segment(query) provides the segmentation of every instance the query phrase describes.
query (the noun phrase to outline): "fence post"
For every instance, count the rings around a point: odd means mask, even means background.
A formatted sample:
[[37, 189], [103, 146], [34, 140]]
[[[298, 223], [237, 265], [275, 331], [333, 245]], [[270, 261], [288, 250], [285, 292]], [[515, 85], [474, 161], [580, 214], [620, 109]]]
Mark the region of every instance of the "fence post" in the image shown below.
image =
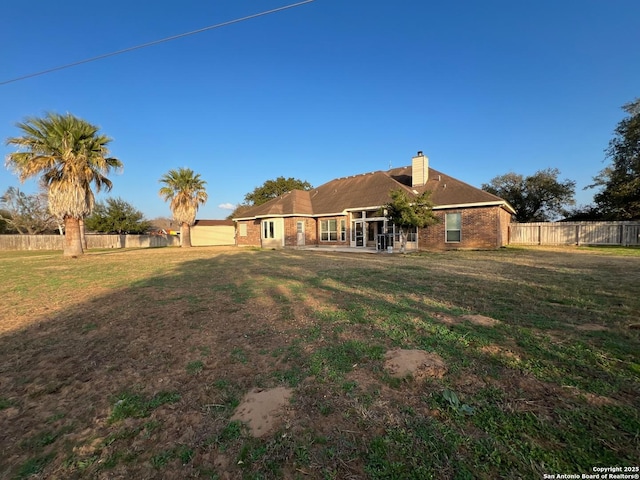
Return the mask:
[[542, 239], [541, 228], [542, 228], [539, 224], [538, 227], [538, 245], [542, 245]]

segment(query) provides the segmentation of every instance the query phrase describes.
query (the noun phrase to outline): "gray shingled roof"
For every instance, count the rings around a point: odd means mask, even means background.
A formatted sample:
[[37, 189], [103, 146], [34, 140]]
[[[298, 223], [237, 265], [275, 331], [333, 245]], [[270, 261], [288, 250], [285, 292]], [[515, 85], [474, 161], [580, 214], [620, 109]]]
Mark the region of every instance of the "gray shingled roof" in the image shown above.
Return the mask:
[[425, 186], [411, 188], [411, 165], [384, 171], [379, 171], [335, 179], [309, 191], [296, 190], [284, 194], [261, 205], [247, 208], [234, 220], [275, 216], [317, 216], [337, 214], [350, 210], [384, 206], [390, 201], [389, 191], [402, 188], [412, 195], [428, 190], [432, 192], [431, 199], [435, 208], [441, 207], [486, 204], [503, 204], [508, 210], [513, 211], [510, 205], [501, 198], [430, 168], [428, 181]]

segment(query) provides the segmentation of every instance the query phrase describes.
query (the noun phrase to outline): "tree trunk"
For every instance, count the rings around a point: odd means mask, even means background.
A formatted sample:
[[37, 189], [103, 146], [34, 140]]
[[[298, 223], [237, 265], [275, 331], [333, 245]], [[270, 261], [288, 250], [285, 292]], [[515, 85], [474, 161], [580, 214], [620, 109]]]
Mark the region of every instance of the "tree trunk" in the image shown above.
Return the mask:
[[86, 235], [84, 221], [84, 219], [79, 219], [79, 225], [81, 241], [82, 247], [84, 251], [88, 250]]
[[81, 240], [79, 219], [70, 217], [65, 217], [64, 221], [65, 223], [65, 229], [64, 250], [63, 255], [67, 257], [73, 257], [81, 255], [84, 253]]
[[180, 237], [181, 247], [192, 247], [191, 240], [190, 227], [188, 223], [185, 222], [181, 224], [181, 230]]
[[401, 253], [406, 253], [406, 249], [407, 237], [404, 232], [403, 228], [400, 228], [400, 232], [401, 250], [400, 248]]

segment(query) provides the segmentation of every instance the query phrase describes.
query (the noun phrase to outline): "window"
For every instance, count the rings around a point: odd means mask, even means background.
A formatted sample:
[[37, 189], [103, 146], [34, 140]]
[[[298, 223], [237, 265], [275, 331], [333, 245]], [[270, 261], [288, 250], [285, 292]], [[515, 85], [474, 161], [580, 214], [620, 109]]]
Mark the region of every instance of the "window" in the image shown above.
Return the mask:
[[346, 230], [346, 220], [342, 219], [340, 222], [340, 239], [342, 242], [346, 242], [347, 237]]
[[461, 213], [454, 213], [450, 214], [445, 214], [445, 227], [446, 233], [445, 242], [461, 242]]
[[274, 239], [275, 237], [275, 222], [273, 221], [264, 221], [263, 224], [263, 238], [266, 239]]
[[320, 220], [320, 241], [337, 241], [337, 220], [334, 219], [330, 220]]
[[247, 224], [243, 223], [242, 222], [239, 226], [239, 236], [244, 237], [248, 236], [247, 235]]

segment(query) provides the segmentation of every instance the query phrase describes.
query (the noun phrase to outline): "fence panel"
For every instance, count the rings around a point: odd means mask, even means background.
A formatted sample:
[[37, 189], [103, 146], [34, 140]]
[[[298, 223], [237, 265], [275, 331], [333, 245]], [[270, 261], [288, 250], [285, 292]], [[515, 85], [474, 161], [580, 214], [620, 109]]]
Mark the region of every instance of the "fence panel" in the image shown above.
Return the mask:
[[536, 245], [540, 244], [540, 228], [538, 225], [528, 224], [511, 224], [509, 227], [509, 244], [528, 245]]
[[180, 242], [179, 237], [174, 235], [113, 235], [91, 234], [87, 236], [87, 244], [89, 248], [148, 248], [172, 246], [179, 246]]
[[629, 246], [640, 245], [640, 222], [624, 222], [586, 222], [528, 223], [522, 224], [516, 223], [509, 225], [509, 243], [516, 245], [620, 245]]
[[[105, 248], [141, 248], [175, 246], [179, 246], [179, 237], [172, 235], [111, 235], [89, 234], [86, 236], [88, 249]], [[64, 236], [60, 235], [0, 235], [0, 250], [63, 250], [64, 246]]]
[[572, 224], [546, 224], [540, 226], [540, 244], [549, 245], [561, 245], [576, 244], [576, 226]]
[[609, 225], [597, 224], [591, 225], [583, 225], [580, 229], [579, 244], [598, 245], [621, 245], [622, 243], [621, 234], [623, 226], [616, 224]]
[[623, 245], [628, 246], [636, 246], [640, 245], [640, 224], [627, 224], [623, 232]]
[[64, 237], [60, 235], [0, 235], [0, 250], [63, 250], [63, 245]]

